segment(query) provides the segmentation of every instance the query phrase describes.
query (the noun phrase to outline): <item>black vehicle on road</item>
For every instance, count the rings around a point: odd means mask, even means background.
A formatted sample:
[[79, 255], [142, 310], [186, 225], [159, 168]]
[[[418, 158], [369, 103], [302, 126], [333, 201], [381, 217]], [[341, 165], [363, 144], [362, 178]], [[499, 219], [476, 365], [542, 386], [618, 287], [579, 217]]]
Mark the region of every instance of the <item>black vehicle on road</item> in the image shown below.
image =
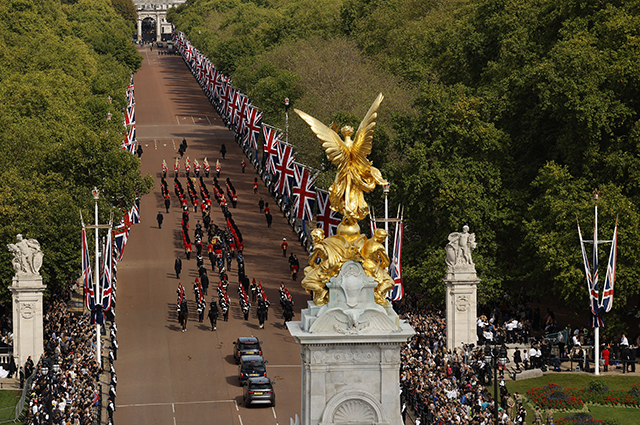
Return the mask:
[[260, 377], [258, 378], [249, 378], [244, 386], [243, 399], [245, 407], [249, 407], [255, 404], [267, 404], [275, 408], [275, 394], [273, 388], [273, 384], [268, 377]]
[[233, 343], [235, 347], [234, 352], [234, 358], [237, 365], [240, 361], [240, 358], [245, 355], [253, 355], [262, 356], [261, 343], [256, 337], [240, 337]]

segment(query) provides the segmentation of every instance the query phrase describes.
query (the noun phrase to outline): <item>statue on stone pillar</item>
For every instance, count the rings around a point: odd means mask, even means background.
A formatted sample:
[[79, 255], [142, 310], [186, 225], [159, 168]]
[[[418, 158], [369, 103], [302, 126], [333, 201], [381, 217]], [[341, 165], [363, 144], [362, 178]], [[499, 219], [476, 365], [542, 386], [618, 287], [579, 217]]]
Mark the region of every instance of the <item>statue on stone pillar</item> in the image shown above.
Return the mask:
[[462, 232], [454, 232], [448, 235], [449, 243], [445, 246], [446, 254], [446, 262], [449, 273], [457, 266], [475, 266], [471, 256], [471, 251], [476, 248], [475, 234], [469, 232], [469, 227], [465, 225]]
[[39, 242], [35, 239], [24, 239], [22, 235], [18, 234], [16, 237], [18, 242], [14, 244], [7, 244], [9, 251], [14, 254], [12, 264], [17, 274], [38, 275], [42, 264], [44, 254], [41, 250]]
[[[315, 304], [319, 306], [327, 303], [329, 298], [326, 284], [332, 276], [337, 276], [343, 264], [350, 260], [360, 263], [367, 275], [374, 278], [378, 285], [375, 291], [375, 301], [381, 305], [387, 305], [386, 294], [395, 285], [387, 269], [390, 262], [383, 243], [387, 235], [384, 230], [378, 229], [371, 239], [360, 233], [359, 220], [363, 220], [369, 213], [369, 208], [364, 198], [364, 193], [373, 191], [377, 185], [384, 185], [388, 184], [379, 171], [367, 157], [372, 151], [373, 132], [376, 125], [377, 111], [383, 99], [383, 95], [379, 94], [362, 121], [354, 135], [354, 129], [347, 125], [338, 130], [338, 125], [334, 123], [330, 128], [315, 118], [299, 110], [293, 109], [310, 127], [320, 141], [329, 161], [339, 167], [333, 183], [329, 189], [329, 200], [331, 210], [341, 213], [343, 217], [335, 235], [325, 238], [323, 233], [312, 233], [314, 248], [310, 261], [310, 266], [305, 268], [305, 277], [301, 284], [308, 292], [313, 291]], [[345, 140], [338, 135], [339, 130]]]

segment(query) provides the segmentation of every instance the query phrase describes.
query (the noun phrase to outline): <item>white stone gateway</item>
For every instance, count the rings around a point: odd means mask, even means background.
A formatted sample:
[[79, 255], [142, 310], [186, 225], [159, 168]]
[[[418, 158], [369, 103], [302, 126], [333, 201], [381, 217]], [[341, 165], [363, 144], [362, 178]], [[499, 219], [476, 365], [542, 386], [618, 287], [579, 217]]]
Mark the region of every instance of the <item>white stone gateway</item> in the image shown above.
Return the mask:
[[18, 234], [16, 243], [7, 245], [10, 252], [14, 254], [12, 264], [16, 272], [13, 278], [13, 282], [10, 288], [13, 300], [13, 354], [18, 367], [24, 364], [30, 355], [36, 364], [43, 351], [43, 293], [46, 287], [42, 282], [42, 278], [39, 273], [44, 255], [37, 240], [33, 239], [23, 239], [22, 235]]
[[287, 323], [290, 333], [301, 346], [302, 372], [301, 409], [301, 425], [328, 425], [349, 424], [402, 425], [399, 382], [400, 352], [405, 343], [415, 333], [408, 323], [401, 321], [390, 305], [382, 306], [374, 301], [374, 289], [378, 283], [371, 277], [366, 275], [361, 265], [353, 261], [347, 261], [343, 265], [339, 274], [331, 278], [327, 285], [330, 299], [326, 305], [318, 306], [312, 301], [308, 301], [308, 308], [302, 310], [301, 321]]
[[469, 232], [469, 227], [465, 225], [462, 232], [453, 232], [448, 236], [449, 243], [445, 246], [447, 270], [444, 280], [446, 285], [447, 338], [447, 349], [451, 350], [460, 347], [464, 344], [477, 344], [477, 285], [480, 281], [476, 274], [475, 265], [471, 257], [472, 250], [476, 248], [475, 234]]

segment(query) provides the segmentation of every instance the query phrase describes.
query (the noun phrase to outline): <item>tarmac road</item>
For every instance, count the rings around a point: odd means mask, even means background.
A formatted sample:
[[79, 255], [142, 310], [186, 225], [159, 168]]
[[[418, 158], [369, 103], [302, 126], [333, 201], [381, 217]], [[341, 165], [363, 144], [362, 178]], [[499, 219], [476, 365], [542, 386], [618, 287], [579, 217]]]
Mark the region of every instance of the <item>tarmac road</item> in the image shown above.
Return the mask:
[[[294, 297], [297, 318], [308, 297], [298, 283], [290, 279], [287, 259], [282, 256], [280, 245], [283, 236], [289, 241], [289, 251], [297, 255], [304, 269], [307, 255], [297, 242], [297, 238], [273, 201], [271, 211], [275, 220], [269, 230], [257, 204], [260, 197], [271, 204], [273, 200], [261, 182], [257, 196], [252, 189], [253, 180], [257, 175], [249, 163], [243, 175], [240, 164], [244, 155], [179, 56], [158, 55], [157, 49], [139, 48], [144, 57], [142, 69], [134, 75], [138, 142], [143, 146], [141, 171], [153, 175], [156, 183], [154, 191], [140, 200], [141, 223], [132, 227], [122, 262], [118, 264], [117, 316], [119, 351], [115, 366], [119, 381], [114, 424], [180, 425], [210, 423], [225, 425], [283, 424], [300, 411], [300, 350], [284, 326], [277, 288], [283, 280]], [[184, 136], [189, 145], [185, 155], [200, 162], [207, 157], [213, 170], [222, 142], [227, 146], [226, 160], [222, 160], [221, 184], [228, 176], [238, 191], [238, 207], [230, 210], [244, 238], [246, 272], [249, 278], [261, 281], [271, 303], [268, 322], [259, 330], [254, 305], [248, 322], [243, 320], [237, 297], [237, 270], [235, 260], [229, 273], [230, 283], [228, 292], [232, 301], [229, 322], [218, 321], [217, 331], [212, 332], [205, 314], [205, 324], [198, 323], [193, 285], [197, 273], [194, 256], [188, 262], [184, 255], [180, 230], [180, 209], [173, 190], [173, 165], [179, 144]], [[233, 344], [237, 336], [257, 335], [263, 343], [268, 375], [275, 383], [277, 406], [246, 409], [242, 404], [242, 388], [238, 383], [236, 366], [232, 356]], [[175, 309], [177, 281], [172, 267], [177, 254], [183, 261], [182, 283], [186, 290], [190, 315], [187, 332], [181, 332]], [[166, 215], [160, 189], [161, 165], [163, 159], [167, 161], [171, 201], [170, 212]], [[207, 303], [216, 295], [217, 275], [208, 271], [211, 282]], [[221, 211], [214, 201], [211, 218], [219, 225], [224, 223]], [[190, 230], [192, 239], [198, 213], [191, 210]], [[162, 229], [158, 228], [155, 216], [162, 211], [165, 217]], [[180, 180], [186, 188], [183, 159]], [[211, 191], [212, 178], [204, 180]]]

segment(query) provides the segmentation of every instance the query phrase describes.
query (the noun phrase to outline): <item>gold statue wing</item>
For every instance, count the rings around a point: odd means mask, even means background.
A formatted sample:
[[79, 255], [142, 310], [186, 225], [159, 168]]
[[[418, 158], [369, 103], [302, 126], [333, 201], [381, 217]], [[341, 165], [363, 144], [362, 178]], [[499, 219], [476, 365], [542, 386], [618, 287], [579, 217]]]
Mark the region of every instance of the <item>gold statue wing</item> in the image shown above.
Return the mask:
[[299, 110], [294, 108], [294, 111], [309, 125], [311, 129], [321, 142], [323, 142], [322, 146], [326, 153], [328, 159], [334, 164], [339, 164], [347, 161], [348, 149], [337, 133], [315, 118]]
[[373, 132], [376, 125], [377, 111], [384, 97], [381, 92], [380, 93], [361, 122], [354, 138], [354, 142], [352, 150], [356, 155], [364, 157], [368, 156], [371, 152], [372, 148]]

